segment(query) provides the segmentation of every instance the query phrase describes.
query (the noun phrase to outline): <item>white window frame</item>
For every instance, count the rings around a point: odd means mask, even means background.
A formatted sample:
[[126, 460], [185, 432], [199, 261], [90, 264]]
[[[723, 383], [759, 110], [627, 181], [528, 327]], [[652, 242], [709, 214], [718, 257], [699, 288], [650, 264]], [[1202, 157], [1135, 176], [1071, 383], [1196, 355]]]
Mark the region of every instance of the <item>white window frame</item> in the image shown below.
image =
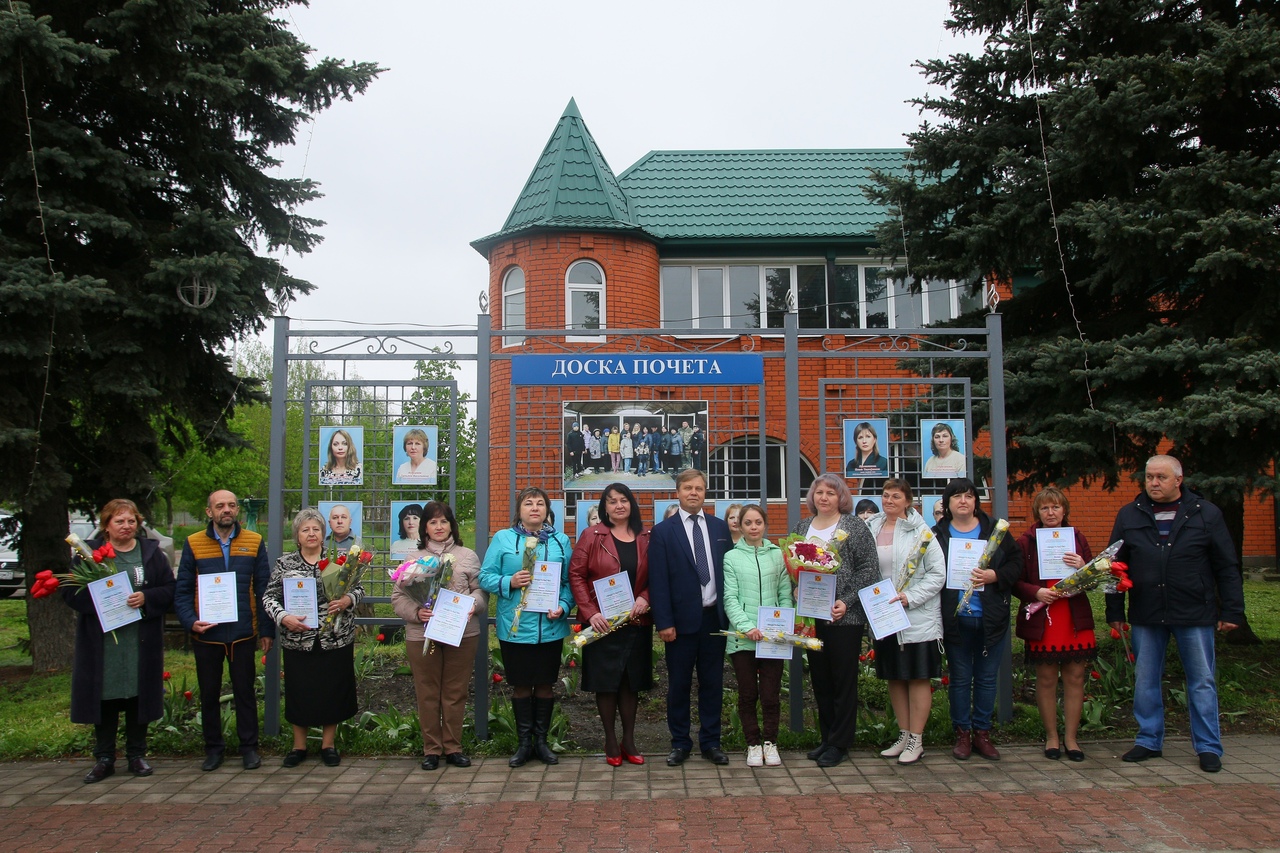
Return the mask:
[[[757, 501], [760, 497], [759, 492], [735, 492], [729, 487], [735, 480], [752, 477], [749, 473], [735, 474], [726, 469], [733, 464], [748, 464], [750, 460], [732, 458], [735, 450], [752, 449], [758, 447], [758, 436], [739, 436], [714, 448], [708, 456], [708, 493], [715, 495], [716, 501]], [[779, 503], [788, 501], [786, 467], [786, 443], [772, 438], [766, 438], [764, 450], [766, 463], [770, 472], [777, 472], [779, 493], [766, 495], [767, 503]], [[801, 455], [802, 472], [807, 468], [809, 484], [817, 477], [817, 470]], [[807, 487], [802, 476], [801, 498]]]
[[[521, 266], [515, 265], [508, 269], [503, 275], [501, 287], [503, 329], [527, 329], [528, 313], [528, 304], [527, 295], [528, 291], [527, 276]], [[524, 307], [522, 321], [517, 327], [509, 322], [508, 299], [518, 294], [524, 298]], [[525, 338], [522, 334], [521, 336], [504, 336], [502, 340], [502, 347], [517, 346], [524, 342]], [[508, 285], [511, 275], [515, 272], [519, 272], [523, 281], [521, 286], [517, 289], [508, 290]]]
[[[599, 297], [599, 330], [603, 331], [607, 328], [606, 299], [606, 278], [602, 265], [589, 258], [579, 258], [568, 265], [565, 274], [565, 330], [575, 329], [572, 325], [572, 296], [573, 292], [597, 293]], [[600, 278], [600, 283], [569, 282], [569, 276], [578, 264], [587, 264], [596, 269]], [[604, 341], [604, 335], [567, 335], [566, 341], [585, 342]]]

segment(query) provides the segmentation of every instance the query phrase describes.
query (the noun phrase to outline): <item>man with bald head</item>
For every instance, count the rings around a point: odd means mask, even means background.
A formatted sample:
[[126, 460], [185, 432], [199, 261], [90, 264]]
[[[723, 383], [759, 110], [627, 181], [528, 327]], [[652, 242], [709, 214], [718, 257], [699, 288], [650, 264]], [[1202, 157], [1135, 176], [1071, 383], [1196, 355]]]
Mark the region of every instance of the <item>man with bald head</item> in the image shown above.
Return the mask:
[[[1174, 639], [1185, 675], [1192, 744], [1202, 771], [1219, 772], [1222, 756], [1215, 671], [1215, 630], [1226, 632], [1235, 629], [1244, 619], [1244, 600], [1237, 554], [1219, 508], [1184, 486], [1182, 464], [1173, 456], [1157, 455], [1146, 463], [1143, 492], [1118, 512], [1110, 541], [1124, 540], [1117, 558], [1128, 563], [1132, 584], [1127, 603], [1136, 660], [1133, 711], [1139, 729], [1133, 747], [1121, 757], [1128, 763], [1162, 757], [1164, 733], [1162, 682], [1169, 639]], [[1106, 595], [1106, 617], [1112, 628], [1121, 630], [1125, 619], [1126, 592]]]
[[[255, 645], [268, 652], [275, 634], [275, 622], [262, 616], [262, 597], [269, 579], [270, 567], [264, 541], [258, 533], [241, 528], [238, 522], [239, 506], [234, 493], [219, 489], [209, 495], [205, 512], [210, 521], [205, 530], [191, 535], [184, 545], [178, 568], [174, 608], [183, 627], [190, 632], [197, 671], [206, 757], [201, 769], [212, 772], [222, 764], [226, 745], [222, 732], [220, 704], [225, 659], [231, 680], [241, 758], [245, 769], [257, 769], [262, 764], [258, 751], [259, 728], [255, 687]], [[237, 604], [237, 621], [217, 623], [201, 618], [197, 576], [218, 573], [234, 574]]]

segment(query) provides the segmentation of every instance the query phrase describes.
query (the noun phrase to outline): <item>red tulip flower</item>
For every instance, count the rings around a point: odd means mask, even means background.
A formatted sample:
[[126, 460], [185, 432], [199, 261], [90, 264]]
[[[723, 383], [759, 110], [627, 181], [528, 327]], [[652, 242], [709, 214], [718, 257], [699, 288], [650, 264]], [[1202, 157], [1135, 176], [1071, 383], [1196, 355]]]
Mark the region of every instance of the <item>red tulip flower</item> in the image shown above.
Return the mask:
[[377, 642], [382, 643], [386, 642], [385, 634], [379, 633], [376, 638]]
[[503, 676], [497, 672], [492, 673], [492, 679], [493, 683], [497, 684], [503, 682]]
[[583, 627], [581, 624], [575, 624], [572, 628], [573, 633], [580, 633]]
[[326, 559], [321, 559], [317, 566], [318, 569], [322, 571], [328, 566], [330, 560]]
[[1090, 674], [1091, 678], [1095, 680], [1100, 680], [1101, 676], [1098, 670], [1093, 670]]
[[1121, 635], [1120, 631], [1115, 628], [1111, 628], [1110, 633], [1111, 639], [1116, 640], [1121, 639]]
[[940, 680], [943, 686], [948, 686], [950, 682], [949, 676], [943, 675]]
[[342, 554], [336, 558], [335, 562], [338, 566], [342, 566], [346, 563], [347, 556], [346, 554]]
[[185, 691], [183, 695], [185, 700], [190, 701], [193, 699], [193, 695], [192, 691], [188, 690], [189, 691]]
[[261, 658], [261, 664], [265, 666], [267, 662], [267, 655], [264, 654]]
[[171, 679], [171, 673], [167, 671], [166, 670], [163, 674], [163, 680], [167, 682]]
[[576, 668], [576, 664], [577, 665], [575, 660], [570, 660], [568, 664], [569, 668]]

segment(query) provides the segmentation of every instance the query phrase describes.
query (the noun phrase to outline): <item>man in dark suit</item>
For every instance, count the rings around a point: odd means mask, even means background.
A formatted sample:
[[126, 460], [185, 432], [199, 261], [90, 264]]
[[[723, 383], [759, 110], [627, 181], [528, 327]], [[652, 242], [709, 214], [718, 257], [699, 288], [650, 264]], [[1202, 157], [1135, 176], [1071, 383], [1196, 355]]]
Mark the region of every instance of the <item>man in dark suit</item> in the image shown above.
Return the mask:
[[723, 603], [723, 559], [733, 542], [726, 522], [702, 511], [706, 490], [705, 474], [696, 469], [686, 469], [675, 479], [680, 510], [652, 529], [648, 554], [650, 604], [659, 637], [665, 642], [668, 673], [667, 718], [673, 746], [666, 763], [671, 766], [681, 765], [691, 752], [691, 691], [694, 670], [698, 674], [699, 744], [703, 757], [721, 766], [730, 762], [720, 747], [723, 671], [727, 638], [711, 634], [728, 626]]

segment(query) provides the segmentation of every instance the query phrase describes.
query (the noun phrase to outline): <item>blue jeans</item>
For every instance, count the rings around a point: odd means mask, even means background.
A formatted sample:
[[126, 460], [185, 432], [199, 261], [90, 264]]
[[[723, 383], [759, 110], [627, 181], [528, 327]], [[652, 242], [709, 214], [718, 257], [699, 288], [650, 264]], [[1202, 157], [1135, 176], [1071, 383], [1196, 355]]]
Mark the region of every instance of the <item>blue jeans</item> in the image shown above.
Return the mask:
[[1217, 701], [1214, 626], [1162, 626], [1132, 625], [1132, 633], [1135, 661], [1134, 715], [1139, 731], [1134, 743], [1149, 749], [1162, 750], [1164, 736], [1164, 715], [1162, 685], [1168, 642], [1171, 636], [1175, 641], [1186, 678], [1185, 686], [1190, 718], [1192, 746], [1197, 754], [1207, 752], [1222, 755]]
[[1003, 641], [995, 646], [984, 650], [985, 631], [982, 617], [958, 616], [960, 642], [945, 644], [950, 682], [948, 693], [953, 727], [963, 729], [990, 730], [994, 712], [1000, 656]]

